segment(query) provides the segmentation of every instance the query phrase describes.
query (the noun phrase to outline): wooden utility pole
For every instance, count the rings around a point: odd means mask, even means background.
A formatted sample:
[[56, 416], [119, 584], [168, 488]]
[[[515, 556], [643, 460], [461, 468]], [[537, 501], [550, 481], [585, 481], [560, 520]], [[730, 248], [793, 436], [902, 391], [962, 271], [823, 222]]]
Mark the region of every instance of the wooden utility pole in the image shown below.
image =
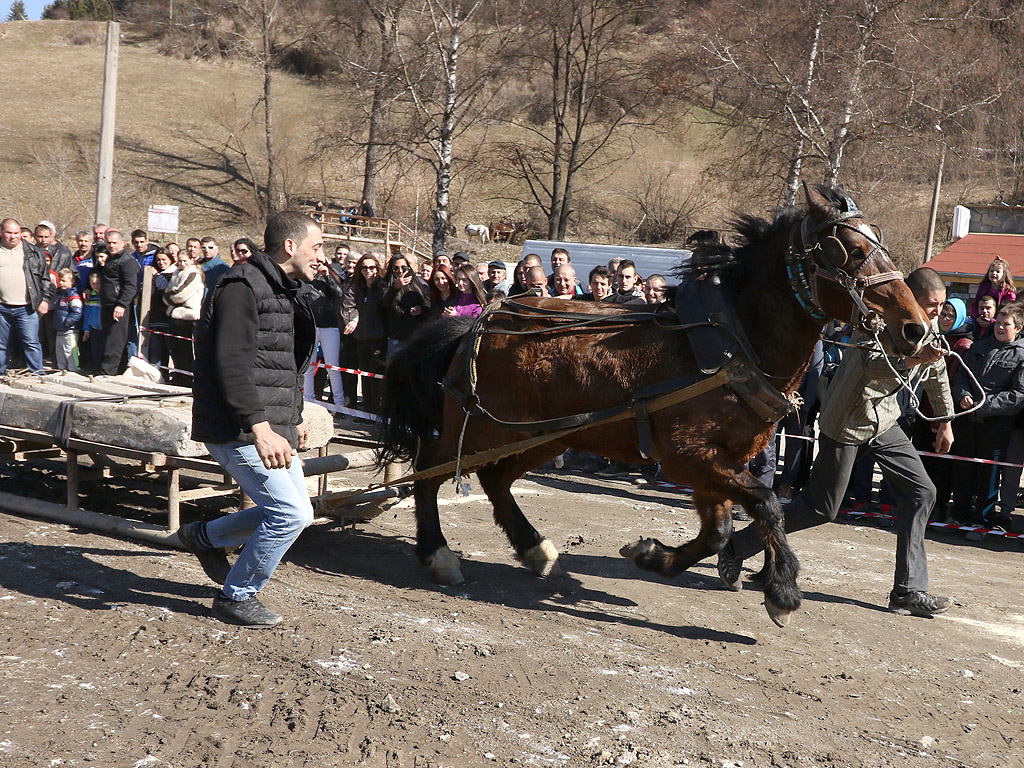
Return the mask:
[[119, 44], [119, 23], [111, 21], [107, 23], [107, 32], [101, 114], [101, 127], [100, 148], [95, 205], [95, 223], [110, 224], [116, 105], [117, 67]]

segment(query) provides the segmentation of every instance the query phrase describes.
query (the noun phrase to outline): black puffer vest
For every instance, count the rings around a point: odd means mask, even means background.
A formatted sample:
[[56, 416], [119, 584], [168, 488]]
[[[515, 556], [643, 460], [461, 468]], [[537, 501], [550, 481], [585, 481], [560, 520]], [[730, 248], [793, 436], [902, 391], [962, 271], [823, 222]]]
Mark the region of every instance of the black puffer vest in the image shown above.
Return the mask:
[[302, 420], [301, 376], [311, 356], [315, 335], [312, 313], [307, 303], [297, 297], [298, 283], [287, 278], [278, 266], [265, 254], [256, 251], [248, 262], [235, 266], [222, 277], [204, 304], [202, 316], [196, 326], [193, 395], [193, 440], [220, 444], [241, 440], [252, 442], [252, 433], [247, 433], [233, 416], [222, 394], [216, 368], [215, 330], [219, 312], [231, 311], [231, 306], [218, 306], [217, 299], [224, 287], [233, 282], [243, 282], [251, 288], [255, 297], [258, 315], [257, 356], [252, 362], [251, 372], [261, 405], [273, 430], [290, 441], [293, 448], [297, 447], [297, 426]]

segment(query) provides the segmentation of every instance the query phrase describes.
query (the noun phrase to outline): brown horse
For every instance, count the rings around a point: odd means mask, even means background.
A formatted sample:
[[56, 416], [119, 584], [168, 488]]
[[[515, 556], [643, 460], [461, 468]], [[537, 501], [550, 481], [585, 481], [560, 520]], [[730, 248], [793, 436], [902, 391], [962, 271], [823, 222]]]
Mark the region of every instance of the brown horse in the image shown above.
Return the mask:
[[[527, 298], [497, 307], [470, 335], [472, 321], [457, 318], [428, 326], [389, 362], [385, 377], [381, 461], [413, 460], [416, 471], [516, 442], [516, 452], [474, 470], [494, 509], [495, 522], [505, 531], [519, 559], [543, 577], [559, 573], [556, 548], [525, 519], [509, 488], [516, 479], [571, 447], [624, 462], [642, 462], [641, 449], [659, 459], [666, 479], [693, 487], [693, 502], [702, 523], [696, 538], [676, 548], [645, 538], [621, 549], [637, 566], [670, 577], [721, 550], [732, 532], [732, 503], [740, 503], [752, 516], [766, 543], [765, 604], [773, 620], [782, 627], [799, 604], [798, 563], [785, 538], [779, 499], [744, 469], [747, 461], [767, 444], [775, 418], [757, 404], [772, 398], [729, 384], [639, 417], [650, 429], [638, 429], [637, 417], [593, 425], [581, 416], [576, 430], [546, 444], [523, 448], [523, 437], [567, 424], [561, 417], [590, 412], [606, 413], [669, 381], [681, 388], [701, 376], [692, 345], [670, 307], [644, 308], [574, 301], [568, 316], [563, 301]], [[877, 232], [845, 194], [825, 187], [806, 191], [807, 213], [789, 208], [770, 222], [746, 216], [737, 225], [744, 244], [735, 250], [716, 245], [695, 251], [688, 277], [721, 281], [748, 339], [749, 360], [760, 373], [761, 388], [785, 399], [797, 390], [828, 313], [878, 331], [890, 352], [914, 354], [925, 334], [927, 320], [889, 258]], [[454, 584], [463, 580], [458, 559], [449, 549], [438, 520], [437, 491], [450, 472], [414, 482], [418, 556], [439, 583]]]

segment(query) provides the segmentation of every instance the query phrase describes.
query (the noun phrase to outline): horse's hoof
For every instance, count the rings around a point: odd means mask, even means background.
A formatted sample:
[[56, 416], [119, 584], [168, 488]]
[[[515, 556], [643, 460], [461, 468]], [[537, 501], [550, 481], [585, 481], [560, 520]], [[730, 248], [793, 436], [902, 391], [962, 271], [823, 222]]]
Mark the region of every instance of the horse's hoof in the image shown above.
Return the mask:
[[793, 611], [783, 609], [766, 599], [763, 603], [772, 621], [780, 628], [784, 628], [789, 624]]
[[426, 560], [425, 564], [436, 582], [443, 585], [451, 586], [465, 582], [461, 571], [459, 558], [446, 546], [438, 549]]
[[656, 550], [656, 542], [652, 539], [640, 539], [630, 544], [624, 545], [620, 550], [620, 555], [636, 563], [638, 559], [642, 557], [648, 559], [653, 556]]
[[562, 574], [558, 561], [559, 554], [555, 546], [548, 539], [544, 539], [539, 543], [528, 550], [522, 560], [535, 574], [543, 578], [557, 577]]

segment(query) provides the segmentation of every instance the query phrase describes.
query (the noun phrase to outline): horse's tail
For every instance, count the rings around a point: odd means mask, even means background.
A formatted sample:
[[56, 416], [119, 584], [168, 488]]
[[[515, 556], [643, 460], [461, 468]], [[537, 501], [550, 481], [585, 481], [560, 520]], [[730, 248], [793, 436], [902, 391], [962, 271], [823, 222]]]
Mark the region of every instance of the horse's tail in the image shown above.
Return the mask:
[[376, 433], [380, 444], [375, 457], [378, 468], [397, 461], [410, 461], [415, 458], [422, 443], [435, 439], [440, 432], [443, 421], [444, 394], [439, 383], [446, 374], [459, 344], [474, 322], [469, 316], [436, 320], [418, 331], [388, 360], [384, 375], [381, 408], [381, 422]]

